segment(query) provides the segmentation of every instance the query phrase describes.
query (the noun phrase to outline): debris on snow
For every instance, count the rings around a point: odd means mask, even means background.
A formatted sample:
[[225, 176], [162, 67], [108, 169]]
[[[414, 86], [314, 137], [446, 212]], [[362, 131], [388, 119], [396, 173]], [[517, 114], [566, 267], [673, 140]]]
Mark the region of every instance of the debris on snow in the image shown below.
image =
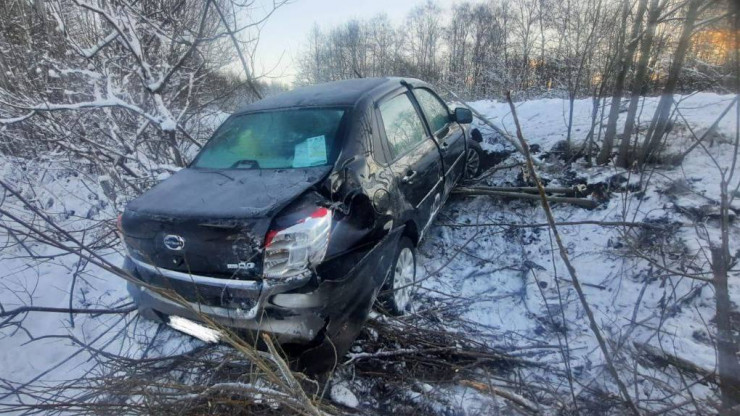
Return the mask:
[[348, 387], [346, 383], [337, 383], [332, 386], [330, 392], [330, 396], [332, 400], [336, 403], [353, 409], [359, 407], [359, 401], [355, 395]]

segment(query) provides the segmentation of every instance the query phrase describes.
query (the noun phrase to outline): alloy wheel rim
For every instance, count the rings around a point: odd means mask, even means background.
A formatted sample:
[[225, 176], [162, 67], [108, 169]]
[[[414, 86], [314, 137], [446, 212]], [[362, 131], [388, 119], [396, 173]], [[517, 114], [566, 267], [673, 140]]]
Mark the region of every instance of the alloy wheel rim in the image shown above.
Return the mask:
[[394, 288], [394, 300], [399, 311], [404, 311], [408, 306], [410, 301], [415, 280], [415, 269], [413, 253], [407, 246], [400, 251], [394, 270], [394, 280], [393, 284]]
[[466, 175], [467, 178], [473, 178], [477, 172], [480, 164], [480, 159], [477, 152], [473, 149], [469, 149], [467, 154]]

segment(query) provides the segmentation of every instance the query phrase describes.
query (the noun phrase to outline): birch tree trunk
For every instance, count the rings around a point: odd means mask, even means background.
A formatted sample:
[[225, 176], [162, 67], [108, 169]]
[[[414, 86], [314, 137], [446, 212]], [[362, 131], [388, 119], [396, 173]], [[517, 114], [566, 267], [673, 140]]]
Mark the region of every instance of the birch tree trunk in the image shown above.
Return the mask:
[[647, 162], [648, 158], [656, 152], [665, 133], [669, 124], [669, 118], [675, 92], [687, 53], [691, 45], [690, 40], [694, 30], [694, 24], [697, 18], [697, 12], [702, 0], [691, 0], [688, 6], [686, 15], [679, 40], [669, 72], [667, 80], [657, 108], [652, 119], [643, 145], [639, 155], [639, 163], [641, 167]]
[[628, 169], [630, 162], [629, 158], [629, 150], [636, 117], [639, 100], [646, 82], [649, 60], [658, 19], [660, 15], [662, 8], [659, 0], [651, 0], [649, 8], [647, 25], [641, 41], [640, 50], [640, 55], [633, 82], [627, 115], [623, 135], [619, 147], [617, 165]]
[[[735, 131], [734, 156], [729, 170], [720, 173], [721, 177], [720, 190], [720, 208], [721, 246], [711, 248], [713, 280], [716, 298], [717, 350], [718, 361], [717, 365], [719, 376], [722, 413], [735, 414], [740, 403], [740, 365], [739, 346], [740, 340], [734, 338], [731, 319], [732, 303], [729, 293], [728, 276], [728, 271], [732, 266], [733, 257], [730, 253], [730, 224], [729, 211], [731, 203], [730, 185], [737, 172], [737, 164], [740, 151], [740, 131]], [[735, 63], [734, 71], [735, 75], [734, 86], [736, 98], [740, 97], [740, 29], [740, 4], [731, 1], [730, 8], [734, 30], [733, 40]], [[736, 117], [740, 120], [740, 102], [735, 102]]]
[[[637, 47], [637, 36], [639, 35], [642, 23], [642, 19], [646, 9], [647, 4], [647, 0], [639, 0], [637, 11], [630, 35], [630, 38], [626, 40], [626, 49], [620, 53], [619, 71], [616, 76], [615, 83], [607, 125], [602, 148], [597, 158], [597, 164], [606, 164], [609, 160], [615, 139], [621, 100], [623, 95], [626, 77], [629, 70], [632, 65], [635, 51]], [[626, 18], [629, 2], [625, 1], [625, 8], [622, 27], [626, 32]]]

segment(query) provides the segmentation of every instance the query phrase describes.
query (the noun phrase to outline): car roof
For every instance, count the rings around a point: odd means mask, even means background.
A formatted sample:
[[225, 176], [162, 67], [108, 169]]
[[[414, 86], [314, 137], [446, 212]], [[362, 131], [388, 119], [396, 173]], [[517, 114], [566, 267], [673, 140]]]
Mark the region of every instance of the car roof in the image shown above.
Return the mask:
[[250, 104], [240, 109], [234, 114], [283, 108], [300, 107], [352, 106], [363, 97], [375, 89], [380, 93], [387, 91], [383, 86], [389, 87], [394, 84], [399, 85], [404, 81], [414, 84], [423, 84], [420, 81], [408, 78], [392, 77], [385, 77], [381, 78], [360, 78], [337, 81], [301, 87], [290, 91], [270, 96]]

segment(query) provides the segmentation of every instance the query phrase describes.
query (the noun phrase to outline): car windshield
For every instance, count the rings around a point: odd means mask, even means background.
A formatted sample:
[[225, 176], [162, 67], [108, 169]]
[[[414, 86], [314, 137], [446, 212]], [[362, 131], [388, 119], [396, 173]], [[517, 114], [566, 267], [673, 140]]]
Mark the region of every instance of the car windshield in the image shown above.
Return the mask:
[[331, 163], [335, 155], [337, 137], [345, 110], [338, 109], [296, 109], [253, 113], [234, 116], [227, 119], [197, 156], [191, 166], [197, 168], [224, 169], [298, 168], [325, 166]]

